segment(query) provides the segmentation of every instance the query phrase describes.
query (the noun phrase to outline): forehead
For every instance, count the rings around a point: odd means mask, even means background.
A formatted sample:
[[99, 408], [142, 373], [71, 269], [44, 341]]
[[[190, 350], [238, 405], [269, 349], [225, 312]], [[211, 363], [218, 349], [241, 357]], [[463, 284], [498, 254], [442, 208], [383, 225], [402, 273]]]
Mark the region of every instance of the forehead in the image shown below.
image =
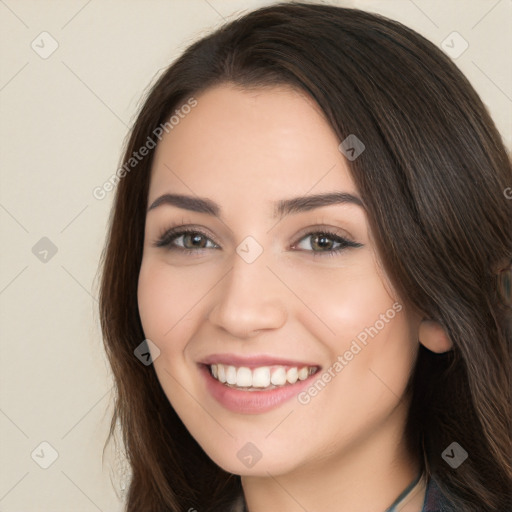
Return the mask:
[[299, 91], [283, 87], [243, 90], [228, 83], [207, 90], [196, 97], [197, 105], [166, 133], [157, 147], [153, 164], [149, 198], [168, 191], [217, 197], [221, 201], [251, 201], [256, 198], [279, 199], [289, 196], [336, 191], [358, 194], [343, 156], [338, 149], [339, 140], [314, 101]]

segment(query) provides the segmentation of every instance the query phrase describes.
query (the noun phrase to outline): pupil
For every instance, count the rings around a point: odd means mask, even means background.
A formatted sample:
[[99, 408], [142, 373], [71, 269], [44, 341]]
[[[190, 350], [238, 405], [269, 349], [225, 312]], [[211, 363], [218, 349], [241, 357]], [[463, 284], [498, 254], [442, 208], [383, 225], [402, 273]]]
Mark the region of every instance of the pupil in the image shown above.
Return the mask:
[[186, 236], [186, 240], [190, 242], [189, 244], [184, 244], [187, 245], [191, 245], [194, 247], [204, 247], [204, 241], [202, 235], [198, 234], [194, 234], [190, 235], [190, 234]]
[[319, 235], [314, 238], [314, 244], [315, 244], [319, 247], [324, 249], [326, 248], [330, 248], [332, 245], [332, 241], [325, 235]]

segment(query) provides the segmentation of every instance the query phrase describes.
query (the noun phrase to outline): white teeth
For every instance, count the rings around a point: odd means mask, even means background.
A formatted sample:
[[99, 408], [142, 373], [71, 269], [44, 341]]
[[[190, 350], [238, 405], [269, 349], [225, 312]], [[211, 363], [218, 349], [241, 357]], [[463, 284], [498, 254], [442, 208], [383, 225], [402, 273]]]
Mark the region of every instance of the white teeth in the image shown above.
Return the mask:
[[285, 368], [281, 367], [279, 368], [278, 368], [272, 373], [271, 378], [271, 382], [273, 385], [280, 386], [284, 385], [286, 382], [286, 372]]
[[303, 367], [305, 368], [301, 368], [298, 372], [298, 376], [299, 380], [305, 380], [309, 375], [309, 371], [307, 367]]
[[253, 384], [253, 380], [252, 373], [250, 369], [245, 367], [242, 367], [238, 369], [236, 376], [236, 385], [239, 387], [251, 387]]
[[301, 367], [269, 366], [265, 366], [252, 369], [245, 367], [237, 367], [230, 365], [219, 364], [210, 365], [211, 374], [216, 379], [225, 384], [238, 387], [252, 390], [269, 388], [271, 389], [289, 384], [294, 384], [299, 380], [304, 380], [317, 371], [318, 367]]
[[292, 367], [294, 368], [291, 368], [287, 371], [286, 378], [289, 383], [294, 384], [298, 379], [298, 370], [296, 367]]
[[252, 386], [259, 388], [264, 388], [269, 386], [271, 382], [270, 373], [270, 367], [261, 367], [253, 370], [252, 373]]
[[228, 366], [226, 369], [226, 379], [227, 383], [232, 385], [236, 384], [237, 376], [237, 372], [235, 367], [233, 366]]

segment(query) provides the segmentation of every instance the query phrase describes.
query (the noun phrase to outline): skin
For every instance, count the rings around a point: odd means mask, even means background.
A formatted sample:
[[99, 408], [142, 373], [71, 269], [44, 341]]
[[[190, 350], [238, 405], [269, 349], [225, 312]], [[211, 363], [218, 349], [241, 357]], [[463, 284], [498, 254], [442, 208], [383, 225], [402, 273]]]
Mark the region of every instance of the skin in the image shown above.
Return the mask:
[[[449, 342], [432, 322], [427, 322], [401, 302], [380, 266], [364, 208], [353, 204], [335, 204], [274, 219], [273, 202], [303, 195], [340, 191], [359, 195], [336, 137], [313, 101], [288, 87], [245, 90], [226, 84], [209, 89], [196, 97], [199, 104], [164, 137], [156, 149], [147, 204], [166, 193], [200, 196], [215, 201], [222, 209], [220, 217], [163, 204], [147, 212], [144, 250], [137, 297], [145, 335], [161, 350], [153, 364], [163, 390], [189, 431], [217, 465], [241, 477], [249, 512], [348, 511], [355, 512], [384, 511], [418, 474], [418, 459], [405, 448], [403, 434], [408, 404], [404, 392], [418, 352], [419, 339], [437, 351], [447, 350]], [[316, 363], [327, 369], [349, 348], [358, 334], [375, 322], [398, 302], [402, 308], [306, 406], [294, 399], [260, 415], [230, 412], [211, 397], [198, 370], [197, 362], [212, 353], [263, 354]], [[172, 224], [189, 225], [207, 233], [208, 247], [187, 255], [179, 251], [185, 239], [175, 239], [176, 250], [153, 245]], [[322, 227], [363, 245], [330, 255], [307, 234], [322, 232]], [[250, 265], [235, 252], [238, 245], [250, 234], [264, 250]], [[236, 455], [247, 442], [253, 443], [263, 456], [252, 468], [247, 468]], [[401, 511], [420, 512], [424, 496], [424, 487], [420, 485]]]

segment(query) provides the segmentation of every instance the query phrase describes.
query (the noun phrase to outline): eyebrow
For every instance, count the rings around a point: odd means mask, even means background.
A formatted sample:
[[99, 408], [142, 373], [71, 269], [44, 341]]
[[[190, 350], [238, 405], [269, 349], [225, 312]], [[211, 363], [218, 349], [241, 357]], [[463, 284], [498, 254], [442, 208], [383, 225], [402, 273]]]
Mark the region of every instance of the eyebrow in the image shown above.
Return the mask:
[[[344, 192], [336, 192], [332, 193], [309, 195], [289, 199], [279, 200], [274, 206], [274, 217], [284, 217], [285, 215], [303, 212], [322, 207], [338, 204], [354, 204], [364, 208], [364, 204], [358, 196]], [[188, 210], [220, 217], [221, 211], [221, 207], [216, 203], [209, 199], [179, 194], [163, 194], [154, 201], [148, 208], [148, 212], [164, 204], [171, 205]]]

